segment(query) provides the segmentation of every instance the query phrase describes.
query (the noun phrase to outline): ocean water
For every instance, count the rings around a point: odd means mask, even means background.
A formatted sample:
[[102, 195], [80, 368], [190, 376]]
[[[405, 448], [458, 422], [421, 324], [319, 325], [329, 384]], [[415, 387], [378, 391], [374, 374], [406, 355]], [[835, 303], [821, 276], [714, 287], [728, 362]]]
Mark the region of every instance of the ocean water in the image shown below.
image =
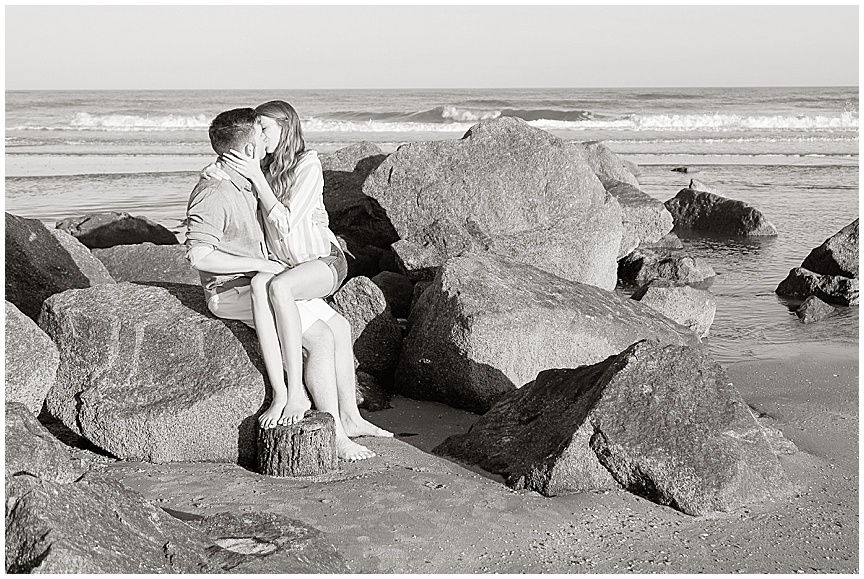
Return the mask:
[[[206, 133], [208, 122], [222, 110], [280, 99], [290, 101], [300, 113], [309, 146], [328, 153], [358, 141], [371, 141], [389, 153], [405, 142], [459, 138], [478, 120], [515, 115], [566, 140], [603, 140], [615, 153], [640, 165], [639, 180], [645, 192], [665, 202], [695, 177], [724, 195], [756, 205], [781, 232], [772, 239], [684, 238], [687, 253], [707, 259], [718, 274], [711, 291], [717, 296], [717, 315], [706, 343], [720, 362], [791, 357], [803, 351], [858, 351], [858, 308], [844, 308], [832, 319], [804, 326], [789, 309], [797, 305], [773, 294], [774, 288], [816, 245], [859, 216], [859, 124], [857, 87], [810, 87], [802, 88], [426, 90], [230, 91], [6, 91], [5, 206], [8, 212], [53, 223], [65, 217], [110, 210], [145, 215], [178, 232], [198, 171], [213, 159]], [[671, 170], [687, 166], [687, 175]]]

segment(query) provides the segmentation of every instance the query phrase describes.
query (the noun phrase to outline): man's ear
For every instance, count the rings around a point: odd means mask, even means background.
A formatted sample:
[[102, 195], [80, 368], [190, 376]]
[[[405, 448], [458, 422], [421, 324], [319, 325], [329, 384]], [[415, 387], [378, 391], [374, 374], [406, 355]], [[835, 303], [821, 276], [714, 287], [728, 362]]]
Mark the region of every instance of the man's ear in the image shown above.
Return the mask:
[[246, 143], [244, 147], [244, 154], [249, 157], [253, 157], [254, 159], [255, 153], [255, 148], [254, 144], [250, 143]]

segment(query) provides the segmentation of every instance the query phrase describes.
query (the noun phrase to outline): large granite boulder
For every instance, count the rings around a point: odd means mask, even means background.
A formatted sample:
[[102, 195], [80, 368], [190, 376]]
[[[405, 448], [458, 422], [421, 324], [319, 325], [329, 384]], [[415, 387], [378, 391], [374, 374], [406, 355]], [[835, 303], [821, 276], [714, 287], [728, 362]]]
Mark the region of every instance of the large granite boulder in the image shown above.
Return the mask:
[[557, 276], [611, 290], [615, 287], [617, 254], [622, 234], [621, 211], [618, 202], [607, 193], [577, 147], [512, 116], [481, 122], [471, 128], [462, 139], [405, 144], [389, 156], [365, 181], [362, 192], [380, 202], [400, 238], [392, 247], [412, 281], [432, 278], [436, 268], [449, 258], [472, 252], [487, 252], [532, 265]]
[[143, 216], [132, 216], [125, 212], [99, 212], [82, 216], [66, 218], [56, 223], [56, 228], [68, 232], [89, 248], [105, 248], [117, 245], [127, 245], [148, 242], [161, 245], [179, 244], [176, 234], [163, 226]]
[[64, 231], [56, 229], [47, 229], [57, 240], [64, 249], [68, 252], [85, 276], [91, 280], [92, 285], [103, 283], [113, 283], [116, 281], [102, 262], [94, 257], [91, 251], [72, 235]]
[[92, 254], [107, 268], [114, 280], [119, 281], [182, 283], [196, 285], [200, 285], [200, 277], [197, 271], [192, 268], [186, 257], [186, 247], [182, 245], [158, 245], [148, 242], [132, 245], [116, 245], [112, 247], [92, 250]]
[[5, 473], [7, 477], [26, 475], [49, 481], [64, 483], [72, 482], [80, 478], [87, 469], [79, 461], [74, 461], [63, 445], [37, 420], [25, 405], [7, 400], [5, 406]]
[[679, 324], [687, 327], [701, 338], [707, 337], [716, 312], [716, 300], [712, 293], [706, 290], [694, 288], [684, 284], [679, 284], [663, 280], [654, 280], [637, 290], [631, 297]]
[[371, 279], [381, 290], [394, 316], [398, 318], [407, 318], [410, 313], [411, 304], [413, 299], [414, 286], [406, 276], [389, 271], [382, 271]]
[[673, 198], [665, 202], [665, 206], [673, 216], [676, 230], [692, 230], [730, 236], [777, 236], [777, 230], [758, 210], [740, 201], [723, 197], [713, 193], [684, 188]]
[[660, 504], [670, 506], [690, 515], [702, 515], [714, 511], [726, 511], [787, 493], [790, 488], [776, 456], [759, 424], [720, 366], [703, 351], [684, 346], [642, 341], [597, 364], [571, 369], [541, 371], [535, 382], [507, 395], [473, 425], [468, 434], [453, 436], [432, 451], [503, 475], [509, 487], [530, 489], [548, 496], [621, 487]]
[[800, 267], [791, 269], [789, 274], [778, 286], [775, 291], [778, 295], [804, 299], [810, 296], [815, 296], [828, 303], [846, 306], [859, 305], [859, 279], [836, 275], [821, 275]]
[[368, 176], [387, 157], [378, 146], [367, 142], [360, 142], [320, 157], [324, 176], [324, 201], [330, 221], [330, 227], [334, 232], [349, 241], [349, 248], [352, 253], [356, 253], [360, 245], [371, 245], [385, 250], [399, 238], [386, 214], [377, 201], [362, 193], [363, 184]]
[[254, 332], [242, 323], [217, 319], [207, 312], [200, 287], [180, 284], [165, 284], [163, 288], [126, 282], [80, 290], [70, 290], [47, 299], [38, 323], [55, 342], [61, 355], [56, 384], [49, 392], [46, 401], [48, 411], [70, 429], [120, 459], [156, 462], [195, 461], [238, 462], [251, 465], [255, 459], [256, 417], [265, 399], [265, 385], [261, 370], [263, 366]]
[[656, 338], [668, 343], [697, 345], [699, 341], [691, 332], [637, 302], [586, 284], [568, 281], [530, 266], [487, 254], [453, 258], [443, 265], [435, 279], [415, 304], [396, 379], [396, 390], [411, 398], [441, 401], [449, 405], [481, 413], [486, 411], [505, 394], [533, 380], [540, 371], [550, 368], [573, 367], [597, 362], [641, 339]]
[[703, 288], [710, 286], [716, 276], [716, 272], [705, 260], [684, 255], [679, 252], [662, 249], [638, 248], [619, 261], [618, 270], [619, 283], [624, 286], [642, 286], [654, 280], [664, 280], [677, 283], [692, 285]]
[[[98, 261], [91, 255], [76, 250], [69, 240], [52, 234], [39, 220], [29, 219], [5, 213], [5, 299], [12, 303], [31, 319], [36, 319], [45, 299], [51, 295], [71, 288], [84, 288], [113, 281]], [[73, 246], [72, 251], [63, 246]]]
[[817, 274], [855, 278], [859, 277], [859, 218], [854, 221], [826, 240], [818, 247], [812, 250], [800, 266]]
[[663, 203], [657, 200], [630, 184], [617, 181], [604, 181], [605, 189], [619, 202], [622, 212], [622, 223], [623, 231], [622, 238], [618, 253], [618, 258], [626, 256], [644, 243], [657, 243], [671, 231], [673, 226], [673, 218]]
[[607, 188], [609, 183], [624, 183], [639, 190], [640, 185], [632, 170], [632, 164], [627, 163], [613, 152], [602, 141], [589, 141], [580, 143], [573, 143], [573, 146], [584, 152], [584, 157], [593, 172]]
[[59, 360], [59, 352], [53, 341], [38, 326], [35, 322], [25, 315], [12, 304], [6, 300], [5, 305], [5, 400], [7, 404], [17, 402], [24, 404], [35, 416], [40, 413], [47, 393], [55, 383]]
[[347, 281], [334, 295], [330, 300], [332, 307], [349, 321], [351, 327], [354, 352], [359, 369], [373, 375], [387, 385], [393, 382], [393, 373], [398, 363], [403, 341], [402, 333], [379, 287], [366, 277], [356, 277]]

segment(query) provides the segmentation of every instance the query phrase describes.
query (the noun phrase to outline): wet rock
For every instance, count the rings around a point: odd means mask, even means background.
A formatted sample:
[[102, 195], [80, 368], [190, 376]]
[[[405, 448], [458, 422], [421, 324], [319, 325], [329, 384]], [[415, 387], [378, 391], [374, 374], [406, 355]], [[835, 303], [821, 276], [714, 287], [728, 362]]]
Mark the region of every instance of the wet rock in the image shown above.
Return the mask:
[[742, 202], [712, 193], [683, 188], [676, 196], [665, 203], [666, 207], [673, 216], [676, 230], [686, 230], [701, 231], [730, 236], [777, 236], [777, 230], [758, 210]]
[[598, 141], [589, 141], [580, 143], [573, 143], [574, 147], [584, 151], [586, 161], [594, 173], [607, 188], [609, 183], [625, 183], [638, 190], [640, 186], [638, 181], [628, 165], [602, 142]]
[[619, 258], [626, 256], [643, 243], [657, 243], [672, 230], [673, 220], [671, 215], [663, 203], [644, 193], [638, 188], [626, 183], [603, 181], [607, 191], [614, 196], [621, 206], [623, 231], [621, 244], [618, 253]]
[[701, 338], [707, 337], [716, 312], [716, 299], [710, 291], [698, 289], [682, 284], [678, 284], [664, 280], [655, 280], [637, 290], [631, 297], [679, 324], [687, 327]]
[[356, 400], [358, 407], [371, 411], [377, 411], [392, 408], [390, 402], [391, 396], [375, 377], [363, 371], [356, 371]]
[[688, 188], [695, 191], [706, 192], [710, 193], [717, 194], [717, 191], [701, 182], [695, 179], [691, 179]]
[[410, 313], [411, 304], [413, 295], [413, 284], [406, 276], [387, 271], [383, 271], [370, 280], [380, 288], [394, 316], [398, 318], [407, 318]]
[[74, 461], [63, 445], [43, 426], [37, 420], [29, 409], [20, 403], [12, 402], [7, 399], [5, 409], [5, 473], [7, 477], [26, 475], [53, 482], [64, 483], [72, 482], [80, 478], [87, 469], [79, 461]]
[[401, 239], [392, 246], [413, 282], [425, 277], [411, 274], [414, 269], [431, 270], [424, 276], [431, 279], [434, 269], [449, 258], [472, 252], [491, 253], [532, 265], [567, 279], [611, 289], [615, 286], [615, 263], [622, 233], [620, 205], [607, 193], [576, 147], [513, 116], [477, 123], [459, 140], [416, 142], [399, 147], [367, 178], [362, 191], [381, 203]]
[[686, 167], [677, 167], [670, 170], [674, 172], [685, 173], [685, 174], [689, 172], [689, 169]]
[[859, 219], [855, 219], [852, 223], [846, 226], [837, 233], [824, 241], [822, 245], [812, 250], [800, 266], [817, 274], [857, 278], [859, 274]]
[[211, 544], [204, 534], [194, 530], [143, 499], [139, 494], [123, 487], [119, 482], [88, 473], [80, 481], [65, 484], [23, 475], [6, 478], [6, 573], [110, 573], [114, 574], [165, 573], [205, 573], [217, 571], [209, 563], [206, 550]]
[[440, 401], [452, 406], [481, 413], [486, 411], [505, 394], [533, 380], [541, 370], [594, 363], [622, 350], [637, 340], [654, 337], [668, 343], [697, 345], [699, 341], [692, 333], [639, 303], [589, 285], [568, 281], [527, 265], [490, 255], [473, 255], [449, 259], [415, 305], [396, 378], [396, 390], [410, 398]]
[[84, 288], [114, 281], [104, 271], [94, 274], [102, 266], [95, 258], [73, 249], [72, 254], [39, 220], [23, 218], [6, 212], [5, 217], [5, 298], [31, 319], [36, 320], [45, 299], [53, 294], [74, 288]]
[[821, 275], [800, 267], [791, 269], [788, 275], [778, 286], [775, 291], [778, 295], [804, 299], [810, 296], [815, 296], [828, 303], [847, 306], [859, 304], [859, 278], [851, 278], [843, 276]]
[[43, 405], [47, 393], [54, 384], [59, 363], [59, 352], [53, 341], [40, 329], [36, 323], [26, 316], [11, 303], [5, 301], [5, 403], [19, 402], [28, 408], [34, 415], [38, 415]]
[[360, 369], [373, 375], [386, 384], [392, 383], [394, 371], [398, 362], [403, 340], [401, 330], [395, 320], [381, 290], [367, 277], [356, 277], [347, 281], [330, 300], [332, 307], [350, 322], [355, 355]]
[[144, 216], [132, 216], [125, 212], [99, 212], [76, 217], [67, 218], [57, 222], [56, 228], [71, 234], [87, 247], [91, 249], [112, 247], [116, 245], [126, 245], [149, 242], [159, 245], [170, 245], [179, 243], [176, 234], [164, 227]]
[[824, 302], [815, 296], [810, 296], [797, 308], [795, 312], [799, 319], [804, 323], [812, 323], [826, 318], [835, 312], [836, 308]]
[[191, 266], [185, 256], [187, 248], [183, 245], [158, 245], [148, 242], [132, 245], [118, 245], [108, 248], [92, 250], [92, 254], [104, 265], [116, 281], [184, 283], [194, 285], [200, 285], [200, 276]]
[[618, 268], [619, 283], [626, 286], [642, 286], [654, 280], [663, 280], [705, 288], [711, 285], [716, 274], [712, 267], [701, 258], [694, 258], [662, 249], [643, 249], [639, 248], [620, 260]]
[[39, 326], [56, 342], [61, 356], [56, 385], [49, 391], [46, 401], [48, 411], [70, 429], [120, 459], [155, 462], [204, 461], [255, 463], [256, 417], [265, 399], [264, 371], [255, 333], [240, 322], [220, 320], [208, 313], [200, 287], [178, 284], [147, 286], [127, 282], [59, 293], [46, 301]]
[[[369, 174], [387, 157], [376, 145], [366, 142], [361, 142], [321, 156], [324, 181], [324, 201], [330, 221], [330, 228], [338, 235], [362, 241], [364, 245], [372, 245], [382, 249], [388, 248], [398, 237], [387, 215], [376, 200], [362, 193], [363, 184]], [[358, 274], [370, 276], [367, 272]]]
[[467, 462], [505, 476], [508, 486], [536, 491], [548, 496], [621, 487], [657, 503], [670, 506], [690, 515], [703, 515], [713, 511], [727, 511], [788, 493], [790, 486], [764, 432], [720, 366], [701, 349], [642, 341], [603, 361], [590, 366], [541, 372], [534, 382], [506, 396], [474, 424], [467, 434], [450, 437], [432, 452]]
[[211, 565], [225, 572], [250, 574], [277, 573], [281, 574], [350, 573], [350, 568], [324, 533], [300, 521], [272, 513], [247, 513], [240, 515], [224, 512], [202, 518], [195, 517], [189, 524], [207, 535], [219, 548], [210, 548]]
[[673, 233], [669, 233], [658, 240], [653, 242], [641, 241], [637, 249], [675, 249], [673, 250], [683, 249], [683, 243], [677, 235]]

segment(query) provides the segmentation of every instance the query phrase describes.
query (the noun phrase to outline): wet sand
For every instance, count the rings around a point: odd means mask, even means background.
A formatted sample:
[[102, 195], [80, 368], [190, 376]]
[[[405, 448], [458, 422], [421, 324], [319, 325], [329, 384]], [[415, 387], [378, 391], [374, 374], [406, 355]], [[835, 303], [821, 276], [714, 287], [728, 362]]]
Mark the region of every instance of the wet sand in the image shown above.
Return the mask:
[[324, 477], [291, 480], [268, 478], [232, 464], [153, 464], [99, 461], [100, 465], [162, 507], [204, 515], [226, 510], [234, 512], [271, 511], [297, 518], [326, 532], [355, 573], [621, 573], [689, 572], [714, 573], [858, 573], [858, 351], [851, 349], [833, 354], [800, 355], [784, 360], [738, 363], [726, 367], [730, 378], [765, 424], [780, 429], [800, 450], [780, 458], [797, 491], [789, 498], [727, 513], [695, 518], [621, 491], [547, 498], [532, 492], [515, 492], [502, 485], [499, 477], [484, 476], [426, 452], [451, 434], [465, 432], [477, 417], [442, 405], [396, 397], [393, 409], [366, 414], [372, 421], [401, 435], [398, 439], [358, 439], [379, 454], [373, 459], [353, 464], [342, 462], [338, 471]]

